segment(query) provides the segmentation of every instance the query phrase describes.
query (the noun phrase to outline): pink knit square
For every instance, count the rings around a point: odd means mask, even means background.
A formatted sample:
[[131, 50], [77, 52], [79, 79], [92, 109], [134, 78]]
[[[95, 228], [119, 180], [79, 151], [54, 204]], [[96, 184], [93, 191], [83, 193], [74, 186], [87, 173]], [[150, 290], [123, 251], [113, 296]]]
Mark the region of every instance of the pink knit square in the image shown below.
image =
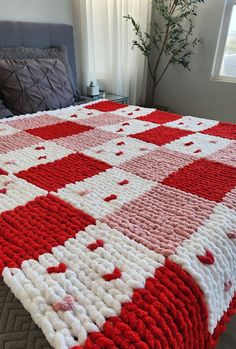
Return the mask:
[[127, 121], [128, 120], [130, 120], [126, 117], [116, 115], [109, 113], [105, 113], [100, 115], [91, 117], [87, 119], [83, 119], [77, 120], [77, 122], [83, 125], [92, 126], [98, 126], [96, 127], [102, 126], [106, 126], [115, 124]]
[[19, 149], [30, 146], [38, 143], [43, 141], [40, 138], [33, 136], [23, 131], [11, 135], [5, 136], [4, 137], [0, 137], [0, 153], [6, 153], [10, 151]]
[[46, 115], [39, 115], [31, 117], [32, 116], [27, 117], [23, 119], [14, 120], [10, 121], [7, 123], [8, 125], [16, 128], [21, 130], [25, 130], [35, 128], [51, 125], [59, 123], [65, 121], [61, 119], [54, 116], [49, 115], [45, 114]]
[[177, 189], [158, 184], [158, 185], [132, 202], [125, 205], [119, 210], [105, 217], [102, 221], [106, 222], [109, 226], [122, 232], [129, 237], [151, 249], [158, 253], [168, 256], [172, 253], [187, 239], [200, 227], [205, 219], [212, 213], [215, 203], [209, 201], [205, 199], [193, 195], [189, 193], [185, 193]]
[[146, 179], [150, 179], [154, 181], [161, 181], [165, 178], [170, 174], [185, 166], [195, 160], [195, 158], [191, 156], [185, 154], [175, 153], [164, 148], [160, 148], [151, 152], [150, 153], [131, 160], [120, 165], [119, 167], [129, 172], [131, 172], [141, 177]]
[[225, 163], [223, 164], [234, 166], [236, 167], [236, 141], [232, 141], [232, 143], [225, 148], [215, 153], [211, 156], [210, 155], [209, 159], [214, 160], [218, 162]]
[[55, 139], [54, 142], [69, 149], [76, 151], [82, 151], [91, 147], [97, 146], [102, 144], [115, 138], [117, 138], [117, 135], [100, 130], [99, 130], [94, 129], [89, 131], [75, 135], [70, 136], [61, 138], [59, 139]]
[[231, 191], [227, 193], [223, 200], [223, 204], [230, 208], [235, 210], [236, 212], [236, 186], [235, 188], [231, 190]]

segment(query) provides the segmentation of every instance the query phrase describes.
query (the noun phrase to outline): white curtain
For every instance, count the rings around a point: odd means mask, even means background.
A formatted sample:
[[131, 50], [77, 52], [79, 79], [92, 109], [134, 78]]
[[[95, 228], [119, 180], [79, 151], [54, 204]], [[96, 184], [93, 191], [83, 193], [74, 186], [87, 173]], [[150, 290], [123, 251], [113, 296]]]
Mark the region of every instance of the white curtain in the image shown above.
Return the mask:
[[101, 89], [114, 93], [131, 97], [131, 103], [136, 104], [140, 104], [144, 103], [146, 90], [147, 63], [145, 58], [138, 49], [132, 50], [132, 41], [135, 37], [131, 23], [126, 21], [123, 17], [128, 14], [132, 15], [145, 31], [149, 31], [151, 12], [151, 0], [73, 0], [75, 25], [78, 49], [78, 64], [80, 83], [82, 87], [82, 92], [86, 93], [86, 87], [90, 81], [96, 81]]

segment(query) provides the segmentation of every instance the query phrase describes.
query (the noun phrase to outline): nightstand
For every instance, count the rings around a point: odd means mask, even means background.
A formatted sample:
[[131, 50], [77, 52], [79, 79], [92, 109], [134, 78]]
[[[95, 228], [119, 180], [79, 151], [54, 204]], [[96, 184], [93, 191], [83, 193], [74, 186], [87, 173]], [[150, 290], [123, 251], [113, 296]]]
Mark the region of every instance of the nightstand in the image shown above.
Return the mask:
[[[129, 104], [130, 99], [131, 98], [127, 96], [123, 96], [110, 93], [106, 93], [104, 98], [111, 101], [117, 102], [123, 104]], [[81, 98], [79, 102], [78, 100], [75, 104], [75, 105], [84, 104], [89, 102], [94, 101], [101, 99], [101, 97], [93, 97], [95, 98], [84, 96], [79, 97]]]
[[110, 93], [106, 93], [105, 98], [111, 101], [118, 102], [124, 104], [129, 104], [130, 99], [131, 98], [127, 96], [123, 96]]

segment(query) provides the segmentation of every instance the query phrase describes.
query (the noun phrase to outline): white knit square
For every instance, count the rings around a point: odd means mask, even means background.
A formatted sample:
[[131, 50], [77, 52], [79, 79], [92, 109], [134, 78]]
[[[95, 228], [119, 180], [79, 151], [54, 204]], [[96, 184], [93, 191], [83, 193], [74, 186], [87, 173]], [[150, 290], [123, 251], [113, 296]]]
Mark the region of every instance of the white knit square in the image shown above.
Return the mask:
[[15, 134], [16, 133], [21, 131], [17, 129], [7, 125], [7, 124], [1, 122], [0, 125], [0, 137], [11, 135]]
[[219, 122], [220, 121], [211, 120], [197, 117], [189, 116], [185, 116], [180, 119], [175, 121], [174, 121], [166, 123], [165, 126], [167, 126], [181, 129], [190, 131], [197, 132], [205, 130], [214, 126], [218, 124]]
[[70, 154], [74, 153], [74, 151], [65, 148], [52, 142], [46, 142], [42, 142], [32, 146], [20, 149], [3, 154], [0, 154], [0, 168], [1, 168], [9, 173], [16, 173], [20, 171], [28, 169], [31, 167], [46, 163], [51, 162], [69, 155]]
[[[100, 219], [118, 209], [125, 204], [135, 199], [151, 189], [155, 184], [153, 181], [144, 179], [120, 169], [113, 168], [92, 177], [76, 183], [67, 185], [64, 189], [59, 189], [55, 195], [68, 202], [77, 208], [84, 211], [97, 219]], [[109, 201], [104, 200], [108, 198]]]
[[213, 154], [218, 151], [227, 147], [232, 141], [228, 139], [223, 138], [199, 133], [195, 133], [181, 138], [170, 143], [163, 146], [171, 150], [186, 154], [193, 155], [201, 158]]
[[118, 109], [110, 113], [130, 118], [136, 118], [150, 114], [155, 111], [157, 110], [152, 108], [147, 108], [130, 105], [123, 108]]
[[43, 195], [47, 195], [47, 191], [44, 190], [22, 179], [17, 178], [13, 175], [0, 175], [0, 213], [5, 211], [12, 210], [18, 206], [23, 205], [39, 196]]
[[65, 120], [68, 121], [76, 122], [76, 120], [87, 119], [91, 117], [100, 115], [103, 113], [101, 112], [96, 110], [92, 110], [80, 107], [81, 106], [71, 106], [73, 107], [66, 108], [56, 111], [50, 112], [50, 115], [52, 115]]
[[106, 162], [112, 165], [118, 165], [135, 157], [141, 156], [146, 154], [153, 150], [157, 149], [159, 147], [153, 144], [142, 141], [137, 139], [126, 137], [122, 137], [107, 142], [99, 146], [94, 147], [84, 151], [85, 154], [95, 158]]
[[138, 133], [144, 132], [158, 126], [159, 125], [151, 122], [140, 121], [142, 120], [131, 119], [133, 120], [131, 120], [122, 122], [114, 125], [98, 127], [105, 131], [112, 132], [117, 134], [117, 136], [125, 136]]

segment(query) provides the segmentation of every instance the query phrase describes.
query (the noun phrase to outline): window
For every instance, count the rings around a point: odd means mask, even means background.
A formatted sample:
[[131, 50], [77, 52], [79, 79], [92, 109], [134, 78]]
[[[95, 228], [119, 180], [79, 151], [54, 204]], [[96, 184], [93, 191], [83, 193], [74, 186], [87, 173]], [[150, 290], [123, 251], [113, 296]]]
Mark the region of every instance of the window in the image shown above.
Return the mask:
[[224, 11], [223, 16], [218, 44], [216, 54], [213, 71], [213, 78], [217, 80], [232, 82], [236, 82], [236, 0], [227, 0]]

